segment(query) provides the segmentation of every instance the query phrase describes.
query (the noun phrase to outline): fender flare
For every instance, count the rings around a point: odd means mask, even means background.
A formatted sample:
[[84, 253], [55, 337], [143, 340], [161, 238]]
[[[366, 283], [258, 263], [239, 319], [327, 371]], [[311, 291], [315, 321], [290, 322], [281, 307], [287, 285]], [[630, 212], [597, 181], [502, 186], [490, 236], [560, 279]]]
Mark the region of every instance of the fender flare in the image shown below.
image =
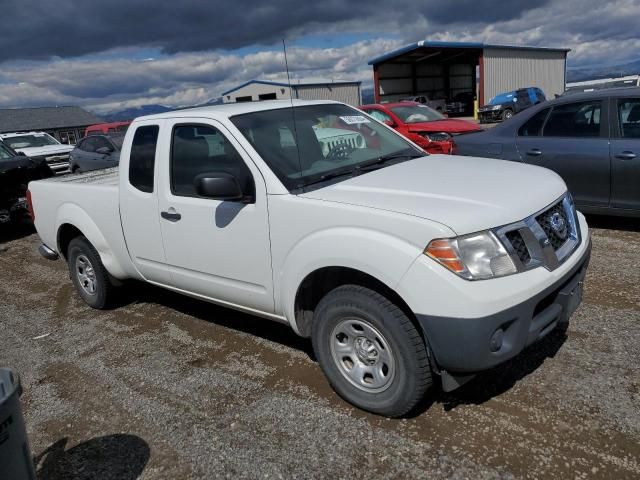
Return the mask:
[[98, 227], [88, 214], [81, 208], [77, 205], [69, 203], [65, 203], [58, 209], [58, 213], [56, 221], [56, 235], [57, 249], [61, 254], [60, 235], [60, 231], [63, 226], [67, 224], [72, 226], [79, 230], [95, 248], [99, 255], [103, 264], [108, 272], [114, 277], [120, 279], [128, 278], [128, 274], [113, 254], [109, 246], [107, 241]]

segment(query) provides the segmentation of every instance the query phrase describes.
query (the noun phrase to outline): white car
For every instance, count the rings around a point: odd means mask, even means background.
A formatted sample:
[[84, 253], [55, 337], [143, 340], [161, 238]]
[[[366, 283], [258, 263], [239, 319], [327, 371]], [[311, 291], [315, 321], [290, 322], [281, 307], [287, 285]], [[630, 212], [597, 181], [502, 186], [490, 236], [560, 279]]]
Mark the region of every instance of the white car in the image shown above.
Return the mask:
[[70, 152], [74, 149], [75, 145], [70, 145], [62, 144], [50, 135], [44, 132], [19, 132], [17, 133], [10, 133], [0, 134], [2, 141], [18, 152], [22, 153], [29, 157], [36, 159], [44, 159], [53, 171], [57, 173], [66, 172], [69, 168], [69, 160]]
[[[428, 155], [391, 129], [347, 105], [332, 101], [237, 103], [137, 118], [126, 133], [119, 169], [31, 182], [29, 200], [45, 258], [65, 257], [78, 293], [91, 308], [106, 308], [125, 279], [134, 279], [286, 324], [301, 336], [311, 337], [318, 362], [336, 392], [358, 407], [386, 416], [401, 416], [413, 409], [437, 378], [448, 392], [482, 371], [508, 360], [567, 321], [579, 304], [590, 251], [589, 231], [583, 215], [576, 211], [562, 178], [547, 169], [503, 161], [445, 155]], [[326, 118], [338, 119], [340, 130], [357, 129], [368, 142], [364, 148], [345, 147], [344, 142], [325, 152], [321, 141]], [[214, 139], [221, 148], [209, 148]]]

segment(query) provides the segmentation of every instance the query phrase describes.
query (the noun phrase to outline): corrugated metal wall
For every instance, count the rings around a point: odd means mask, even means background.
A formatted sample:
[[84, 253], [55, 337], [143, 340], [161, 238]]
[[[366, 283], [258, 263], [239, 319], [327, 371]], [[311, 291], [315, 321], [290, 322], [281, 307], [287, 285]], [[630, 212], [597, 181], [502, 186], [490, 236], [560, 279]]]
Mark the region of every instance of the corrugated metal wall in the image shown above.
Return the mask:
[[300, 85], [293, 85], [293, 87], [298, 93], [296, 98], [311, 100], [333, 100], [342, 102], [353, 106], [357, 106], [361, 104], [361, 93], [359, 85], [356, 84], [352, 85], [312, 85], [308, 86]]
[[509, 49], [484, 48], [484, 103], [488, 102], [491, 98], [500, 93], [520, 88], [533, 86], [541, 88], [549, 100], [553, 98], [555, 94], [561, 94], [565, 88], [565, 74], [566, 52], [550, 51]]

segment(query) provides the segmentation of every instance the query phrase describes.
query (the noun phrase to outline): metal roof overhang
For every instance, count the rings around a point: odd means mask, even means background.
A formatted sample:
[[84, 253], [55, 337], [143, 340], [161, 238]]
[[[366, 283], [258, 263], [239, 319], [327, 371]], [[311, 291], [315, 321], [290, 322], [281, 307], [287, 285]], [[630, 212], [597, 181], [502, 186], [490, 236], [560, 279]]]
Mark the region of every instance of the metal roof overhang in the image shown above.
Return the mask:
[[[377, 65], [383, 63], [418, 63], [433, 58], [433, 62], [443, 63], [447, 62], [452, 55], [465, 56], [468, 58], [478, 57], [483, 49], [489, 48], [521, 50], [556, 51], [567, 53], [571, 49], [564, 49], [540, 47], [519, 46], [486, 44], [478, 42], [449, 42], [427, 41], [420, 41], [391, 52], [376, 58], [368, 62], [369, 65]], [[439, 55], [442, 59], [438, 58]]]

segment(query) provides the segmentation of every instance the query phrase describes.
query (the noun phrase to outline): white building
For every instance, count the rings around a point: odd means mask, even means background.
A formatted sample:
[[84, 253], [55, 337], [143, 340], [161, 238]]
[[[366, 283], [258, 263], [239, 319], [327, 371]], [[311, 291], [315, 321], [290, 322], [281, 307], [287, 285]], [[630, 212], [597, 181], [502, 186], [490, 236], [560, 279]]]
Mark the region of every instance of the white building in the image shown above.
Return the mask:
[[335, 100], [355, 106], [361, 105], [361, 82], [332, 81], [307, 83], [303, 82], [291, 84], [258, 80], [251, 80], [222, 94], [223, 102], [227, 103], [287, 99], [291, 98], [313, 100]]

